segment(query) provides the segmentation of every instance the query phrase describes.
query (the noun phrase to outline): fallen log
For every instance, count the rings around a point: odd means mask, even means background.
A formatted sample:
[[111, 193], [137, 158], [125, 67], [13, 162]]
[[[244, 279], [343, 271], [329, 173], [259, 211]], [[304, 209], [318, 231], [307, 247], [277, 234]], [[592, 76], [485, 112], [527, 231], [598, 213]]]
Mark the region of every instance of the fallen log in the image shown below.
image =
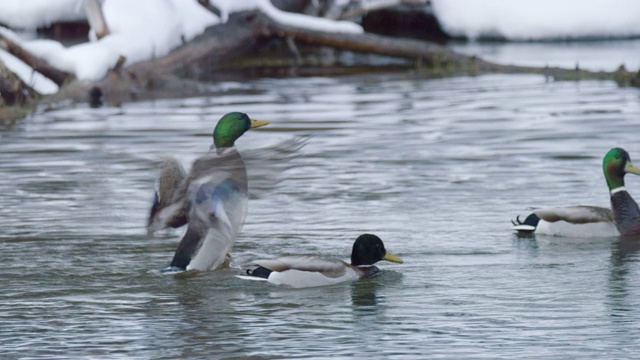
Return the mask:
[[[326, 32], [282, 24], [275, 21], [262, 12], [256, 10], [248, 12], [233, 14], [227, 24], [212, 27], [203, 36], [160, 59], [152, 60], [132, 65], [128, 69], [133, 72], [145, 70], [165, 74], [170, 73], [197, 79], [202, 73], [221, 70], [255, 48], [257, 44], [264, 43], [274, 38], [278, 38], [291, 46], [291, 41], [317, 46], [357, 52], [404, 58], [413, 60], [413, 66], [421, 70], [440, 76], [463, 74], [475, 75], [485, 73], [532, 73], [544, 75], [559, 80], [576, 80], [585, 79], [614, 80], [624, 86], [640, 86], [640, 75], [622, 68], [615, 72], [597, 72], [580, 69], [567, 69], [556, 67], [536, 67], [498, 64], [486, 61], [476, 57], [459, 54], [444, 46], [434, 43], [418, 40], [398, 38], [365, 33], [361, 34]], [[293, 64], [299, 63], [299, 58], [293, 50], [291, 54], [297, 56]]]
[[[478, 66], [485, 64], [482, 60], [456, 53], [443, 46], [423, 41], [395, 38], [370, 34], [356, 34], [325, 32], [280, 24], [258, 10], [232, 14], [227, 23], [209, 28], [205, 33], [191, 42], [173, 51], [164, 57], [130, 65], [126, 70], [138, 74], [174, 74], [179, 76], [198, 79], [203, 73], [214, 72], [227, 68], [245, 55], [255, 50], [257, 46], [276, 38], [282, 39], [283, 43], [294, 41], [315, 46], [413, 59], [419, 64], [441, 70], [461, 70], [470, 72], [478, 70]], [[296, 52], [292, 50], [292, 55], [297, 56]], [[299, 63], [299, 58], [295, 61]]]
[[71, 74], [60, 70], [50, 65], [45, 61], [33, 55], [24, 49], [19, 45], [0, 33], [0, 47], [6, 51], [19, 59], [44, 76], [51, 80], [59, 86], [69, 82], [75, 77]]
[[[317, 31], [278, 23], [259, 10], [231, 14], [226, 23], [208, 28], [205, 33], [163, 57], [136, 63], [109, 73], [107, 77], [98, 83], [74, 82], [74, 86], [65, 89], [51, 99], [71, 98], [85, 102], [92, 86], [99, 86], [103, 89], [105, 102], [116, 105], [122, 102], [162, 97], [198, 95], [208, 90], [198, 81], [215, 78], [232, 70], [253, 70], [257, 62], [246, 60], [256, 57], [261, 44], [269, 43], [276, 39], [292, 49], [288, 67], [302, 69], [308, 65], [297, 52], [295, 44], [307, 44], [313, 47], [328, 48], [383, 55], [408, 59], [404, 68], [411, 68], [431, 76], [476, 75], [486, 73], [531, 73], [540, 74], [556, 80], [584, 80], [589, 79], [612, 80], [623, 86], [640, 86], [640, 75], [626, 70], [622, 66], [617, 72], [595, 72], [579, 69], [569, 69], [545, 67], [532, 67], [494, 64], [476, 57], [459, 54], [444, 46], [424, 41], [398, 38], [371, 34], [352, 34]], [[275, 67], [283, 66], [281, 61]]]
[[179, 47], [163, 57], [133, 64], [127, 67], [126, 71], [139, 74], [172, 74], [183, 77], [198, 78], [201, 73], [213, 71], [224, 66], [226, 62], [236, 59], [254, 49], [261, 40], [257, 28], [251, 25], [256, 12], [232, 14], [226, 23], [208, 28], [203, 34], [197, 37], [192, 41]]
[[396, 57], [413, 58], [418, 67], [429, 72], [441, 75], [466, 73], [472, 75], [483, 73], [530, 73], [541, 74], [559, 80], [579, 80], [583, 79], [612, 80], [623, 86], [631, 86], [640, 87], [640, 72], [635, 73], [627, 71], [622, 65], [616, 72], [597, 71], [597, 72], [580, 69], [568, 69], [556, 67], [538, 67], [497, 64], [483, 60], [474, 56], [463, 55], [455, 52], [445, 46], [425, 41], [409, 39], [404, 39], [372, 34], [355, 34], [323, 32], [281, 24], [262, 13], [257, 13], [253, 22], [262, 36], [275, 36], [314, 45], [331, 47], [337, 49]]

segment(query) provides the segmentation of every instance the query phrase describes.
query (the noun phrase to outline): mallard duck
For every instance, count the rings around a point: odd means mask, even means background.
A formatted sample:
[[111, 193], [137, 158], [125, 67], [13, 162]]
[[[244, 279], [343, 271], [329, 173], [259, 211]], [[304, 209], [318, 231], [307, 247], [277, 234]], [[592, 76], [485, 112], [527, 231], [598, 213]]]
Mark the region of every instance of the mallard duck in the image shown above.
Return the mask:
[[287, 256], [271, 259], [253, 261], [258, 268], [247, 270], [247, 275], [240, 278], [255, 280], [263, 280], [286, 287], [295, 288], [313, 287], [334, 284], [342, 282], [351, 281], [372, 276], [381, 271], [374, 264], [381, 260], [385, 260], [402, 264], [402, 259], [386, 250], [382, 241], [378, 236], [370, 234], [362, 234], [355, 240], [352, 251], [350, 264], [338, 259], [333, 259], [314, 256]]
[[627, 173], [639, 175], [640, 169], [634, 166], [631, 161], [628, 152], [621, 148], [613, 148], [605, 156], [603, 160], [603, 171], [610, 193], [611, 209], [593, 206], [578, 206], [537, 209], [522, 222], [518, 217], [513, 222], [513, 229], [521, 233], [530, 233], [567, 236], [596, 236], [600, 237], [613, 236], [631, 236], [640, 234], [640, 210], [638, 205], [627, 191], [624, 185], [624, 177]]
[[[282, 180], [281, 174], [293, 167], [291, 160], [301, 156], [301, 150], [306, 144], [308, 136], [297, 136], [296, 137], [282, 141], [274, 145], [262, 148], [243, 151], [242, 157], [246, 170], [250, 197], [259, 197], [273, 190]], [[174, 157], [167, 157], [160, 162], [161, 171], [154, 194], [154, 200], [149, 212], [147, 223], [147, 231], [150, 236], [156, 231], [169, 227], [177, 228], [187, 224], [186, 208], [180, 206], [179, 199], [185, 195], [184, 188], [176, 195], [187, 175], [181, 164]], [[192, 167], [192, 169], [206, 172], [207, 168], [203, 166]], [[212, 144], [210, 150], [216, 150], [216, 145]], [[173, 209], [164, 210], [173, 204]], [[203, 157], [208, 158], [210, 153]], [[194, 174], [190, 177], [198, 176]]]
[[223, 265], [243, 225], [247, 213], [248, 195], [247, 173], [243, 159], [235, 147], [235, 141], [248, 130], [266, 125], [270, 122], [250, 119], [245, 113], [233, 112], [225, 115], [219, 120], [213, 132], [213, 138], [215, 149], [195, 160], [188, 175], [176, 159], [170, 158], [163, 161], [158, 190], [149, 215], [148, 230], [150, 232], [168, 227], [177, 227], [187, 224], [187, 229], [178, 246], [168, 270], [198, 270], [203, 271], [217, 269]]

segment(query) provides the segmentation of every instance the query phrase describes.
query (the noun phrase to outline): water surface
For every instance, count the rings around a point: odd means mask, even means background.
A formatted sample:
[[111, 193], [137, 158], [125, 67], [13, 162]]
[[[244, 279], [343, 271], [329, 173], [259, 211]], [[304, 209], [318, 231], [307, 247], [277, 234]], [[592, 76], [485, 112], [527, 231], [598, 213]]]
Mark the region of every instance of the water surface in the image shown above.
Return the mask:
[[[516, 237], [508, 221], [531, 206], [586, 204], [608, 206], [608, 195], [601, 169], [601, 157], [613, 146], [624, 146], [634, 159], [640, 159], [640, 99], [638, 89], [619, 88], [611, 82], [546, 82], [543, 77], [498, 75], [430, 80], [413, 75], [381, 74], [338, 78], [271, 79], [219, 84], [216, 96], [127, 104], [119, 108], [90, 109], [82, 106], [40, 113], [0, 132], [0, 282], [0, 353], [3, 358], [325, 358], [374, 358], [397, 359], [434, 358], [632, 358], [640, 348], [640, 268], [639, 243], [608, 238]], [[158, 271], [170, 262], [181, 232], [146, 236], [144, 226], [156, 171], [155, 160], [171, 154], [188, 163], [209, 146], [212, 127], [223, 113], [239, 110], [272, 121], [270, 126], [245, 134], [237, 143], [239, 149], [259, 148], [296, 135], [312, 135], [301, 157], [280, 186], [265, 196], [251, 200], [248, 220], [233, 252], [235, 269], [194, 275], [165, 275]], [[364, 281], [315, 289], [289, 290], [234, 277], [254, 259], [282, 254], [320, 253], [346, 259], [356, 236], [364, 232], [378, 233], [390, 250], [404, 258], [405, 264], [380, 263], [384, 274]], [[640, 195], [640, 179], [629, 176], [626, 183], [632, 194]]]

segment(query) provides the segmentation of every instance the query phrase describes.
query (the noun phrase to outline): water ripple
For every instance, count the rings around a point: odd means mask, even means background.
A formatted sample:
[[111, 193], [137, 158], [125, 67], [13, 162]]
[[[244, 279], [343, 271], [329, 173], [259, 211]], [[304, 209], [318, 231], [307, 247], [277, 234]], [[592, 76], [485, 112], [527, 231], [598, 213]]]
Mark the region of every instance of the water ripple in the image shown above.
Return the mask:
[[[7, 358], [391, 358], [626, 358], [637, 350], [640, 290], [638, 245], [611, 239], [518, 238], [509, 231], [509, 220], [530, 206], [584, 204], [607, 206], [607, 193], [601, 170], [601, 158], [610, 147], [623, 146], [637, 158], [640, 106], [637, 90], [620, 88], [610, 82], [547, 82], [543, 77], [507, 75], [430, 79], [394, 74], [335, 78], [272, 79], [219, 84], [216, 96], [125, 104], [119, 108], [93, 109], [81, 107], [39, 113], [0, 134], [0, 255], [3, 290], [0, 294], [0, 354]], [[265, 146], [297, 134], [313, 135], [295, 167], [287, 173], [287, 179], [267, 196], [251, 200], [248, 220], [233, 252], [233, 270], [195, 275], [167, 275], [159, 272], [170, 260], [180, 235], [180, 230], [149, 239], [143, 230], [159, 157], [172, 154], [187, 164], [208, 148], [213, 124], [222, 113], [240, 110], [273, 123], [263, 130], [249, 132], [237, 143], [240, 150]], [[288, 290], [235, 278], [253, 259], [287, 254], [321, 253], [346, 260], [356, 235], [370, 231], [381, 236], [390, 250], [406, 259], [404, 265], [381, 263], [381, 277], [319, 289]], [[634, 189], [639, 179], [629, 178], [628, 187]]]

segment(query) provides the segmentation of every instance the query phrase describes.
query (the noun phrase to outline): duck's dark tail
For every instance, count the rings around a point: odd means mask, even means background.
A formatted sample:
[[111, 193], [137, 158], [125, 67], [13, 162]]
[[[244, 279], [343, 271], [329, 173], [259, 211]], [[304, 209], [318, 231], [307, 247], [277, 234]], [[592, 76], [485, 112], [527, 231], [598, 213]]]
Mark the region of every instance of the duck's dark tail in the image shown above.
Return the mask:
[[261, 278], [268, 279], [270, 274], [272, 273], [272, 270], [270, 270], [266, 268], [260, 266], [252, 270], [251, 269], [247, 269], [246, 271], [247, 275]]
[[535, 230], [540, 220], [540, 219], [535, 213], [531, 213], [524, 221], [521, 221], [518, 215], [515, 221], [511, 221], [513, 225], [513, 229], [518, 231], [520, 233], [533, 233]]

